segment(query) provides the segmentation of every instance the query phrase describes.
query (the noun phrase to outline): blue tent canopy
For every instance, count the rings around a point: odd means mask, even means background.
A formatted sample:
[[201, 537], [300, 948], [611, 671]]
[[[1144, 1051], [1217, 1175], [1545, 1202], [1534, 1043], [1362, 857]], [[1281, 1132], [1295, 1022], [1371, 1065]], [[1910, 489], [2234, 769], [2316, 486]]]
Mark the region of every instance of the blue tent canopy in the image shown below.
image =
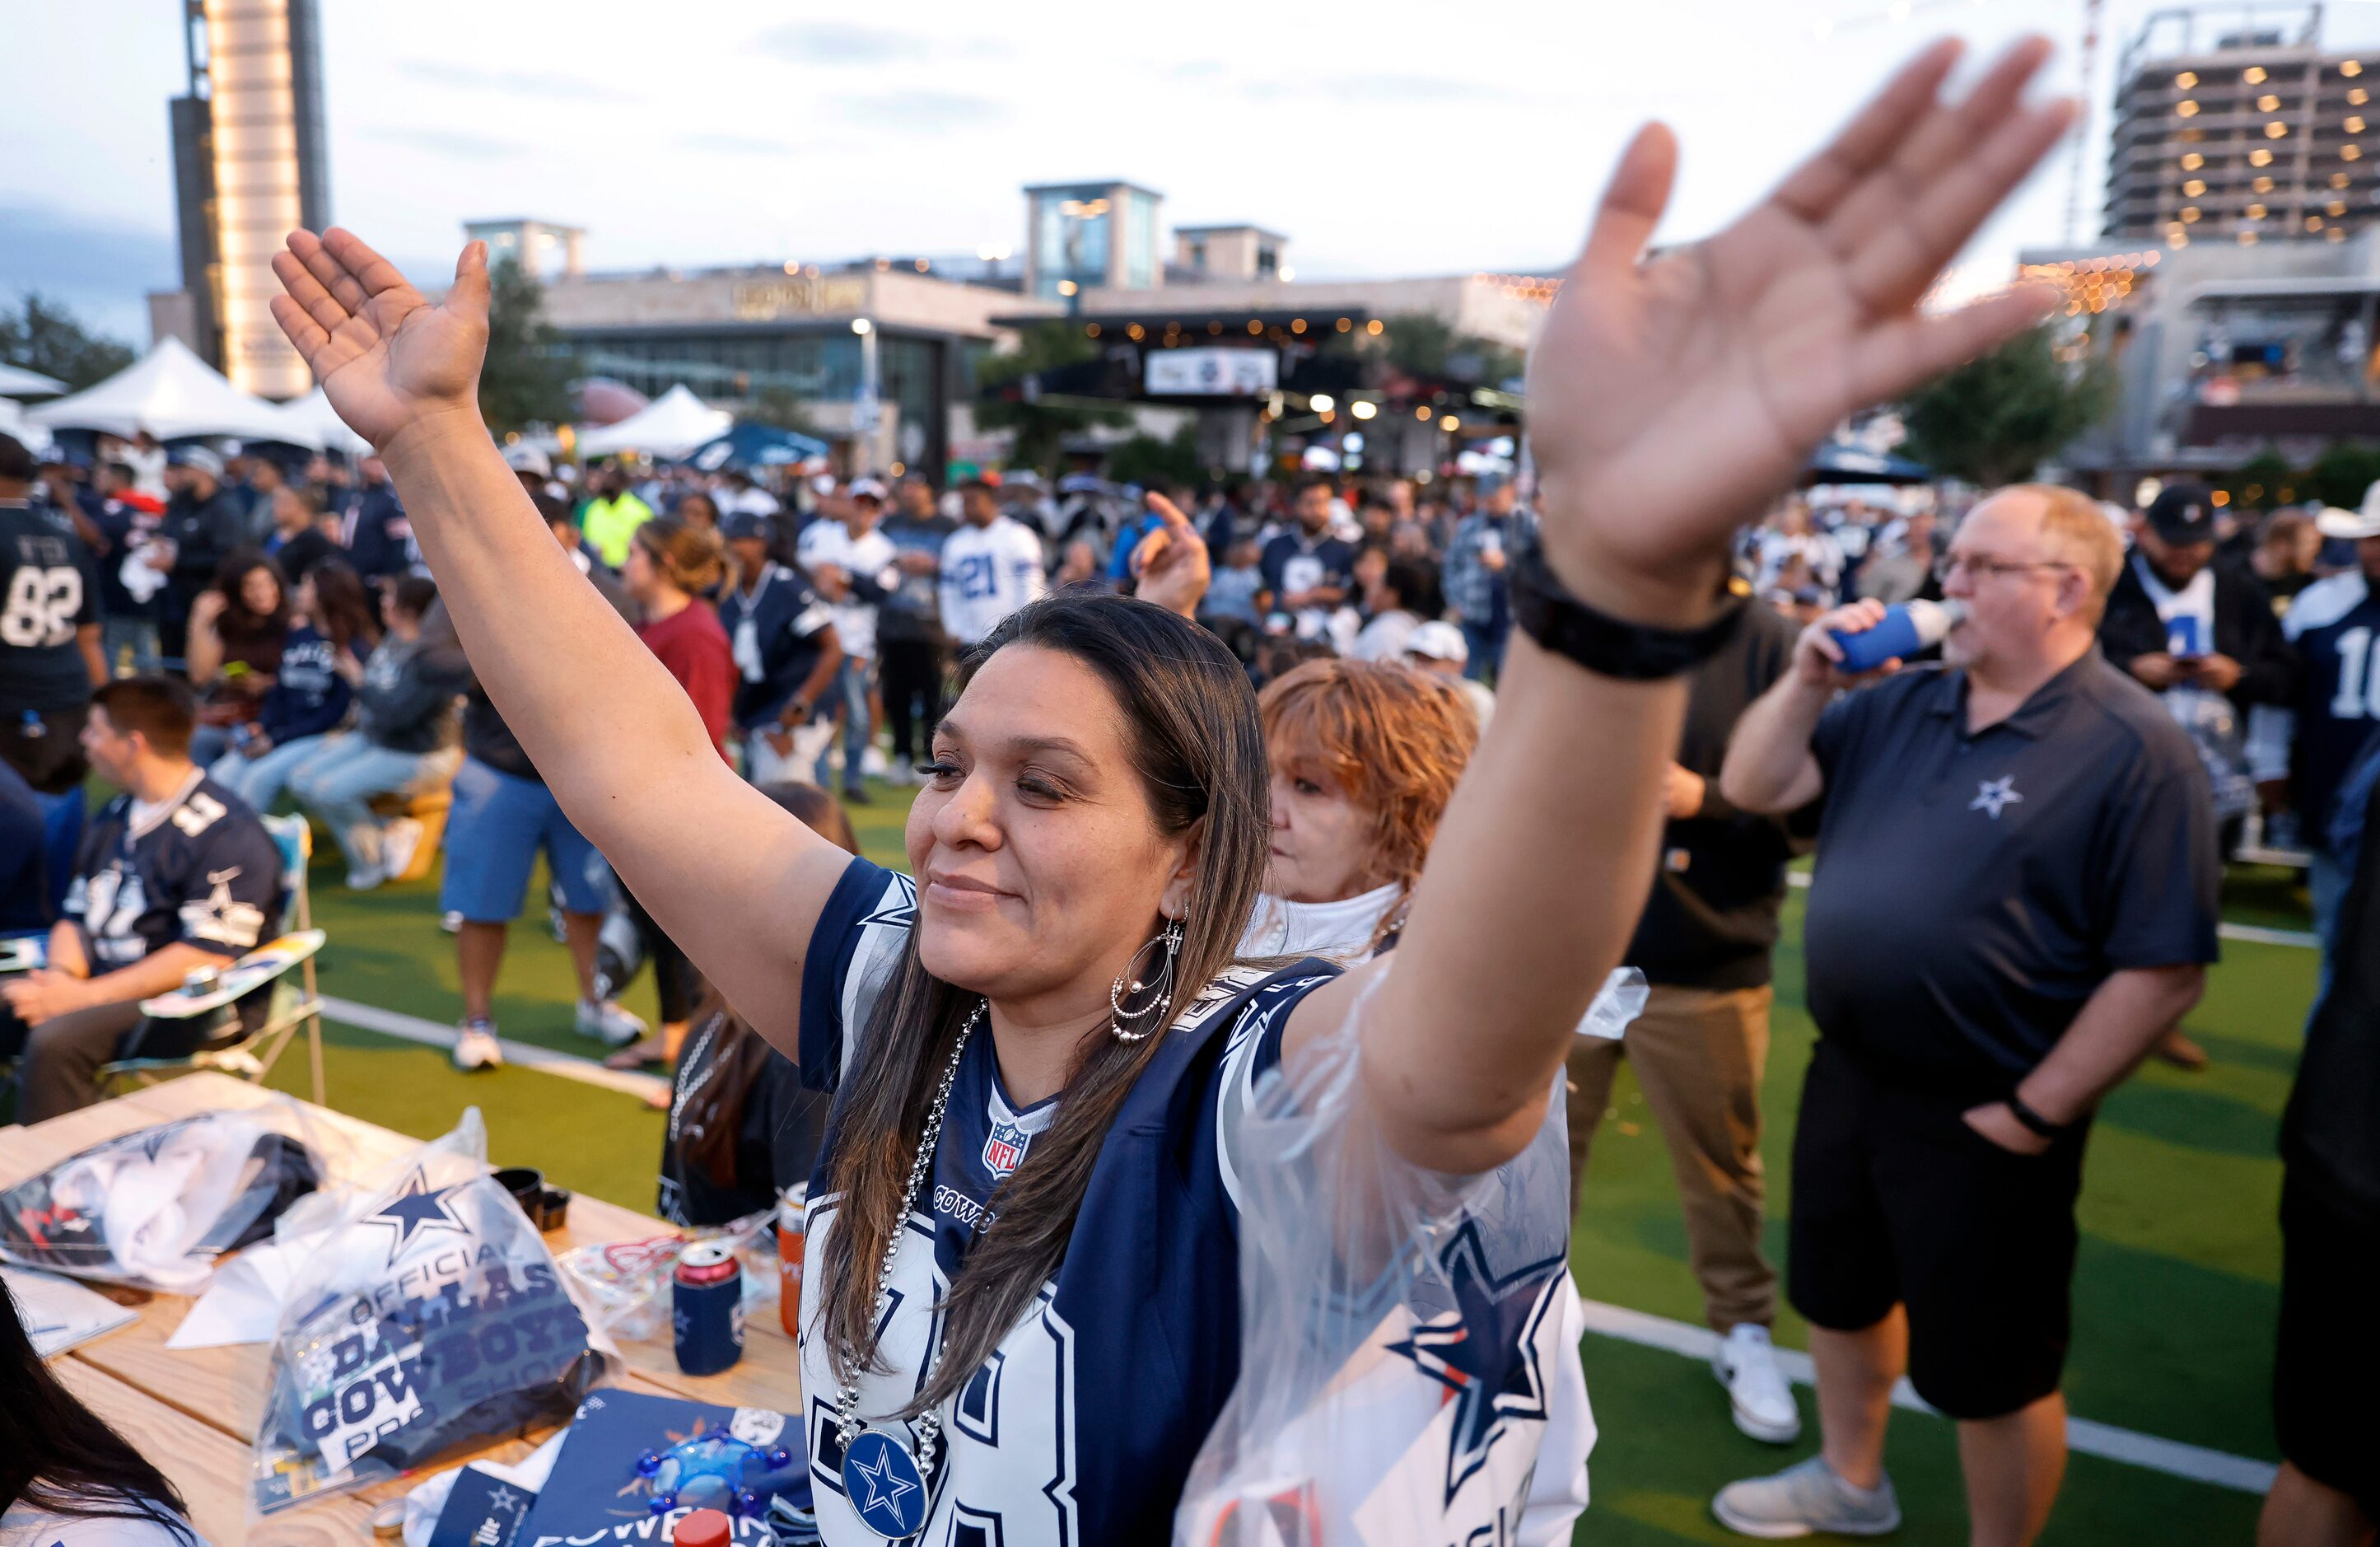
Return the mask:
[[1891, 483], [1924, 482], [1935, 477], [1930, 469], [1908, 458], [1887, 453], [1882, 455], [1839, 440], [1822, 444], [1814, 453], [1803, 476], [1805, 483], [1887, 482]]
[[688, 464], [704, 471], [716, 471], [728, 467], [770, 467], [789, 465], [829, 455], [830, 446], [815, 438], [754, 421], [739, 420], [722, 435], [697, 448], [686, 459]]

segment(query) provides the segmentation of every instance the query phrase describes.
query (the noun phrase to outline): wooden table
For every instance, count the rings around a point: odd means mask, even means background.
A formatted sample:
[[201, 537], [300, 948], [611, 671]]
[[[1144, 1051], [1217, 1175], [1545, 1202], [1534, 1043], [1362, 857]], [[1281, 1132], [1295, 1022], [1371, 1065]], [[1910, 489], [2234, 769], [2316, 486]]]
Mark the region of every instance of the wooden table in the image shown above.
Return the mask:
[[[269, 1350], [261, 1344], [176, 1350], [164, 1346], [193, 1302], [185, 1297], [108, 1288], [112, 1297], [140, 1309], [140, 1321], [51, 1360], [62, 1382], [135, 1444], [182, 1491], [200, 1532], [218, 1547], [242, 1542], [306, 1544], [370, 1541], [369, 1518], [377, 1504], [400, 1495], [421, 1479], [411, 1475], [252, 1522], [246, 1504], [251, 1450], [264, 1405]], [[33, 1126], [0, 1127], [0, 1188], [12, 1184], [96, 1142], [158, 1123], [205, 1112], [237, 1110], [290, 1099], [220, 1074], [201, 1071]], [[623, 1388], [726, 1405], [771, 1408], [798, 1417], [802, 1411], [796, 1351], [772, 1314], [750, 1322], [743, 1359], [729, 1371], [702, 1378], [682, 1374], [668, 1341], [619, 1342], [628, 1368], [616, 1382]], [[590, 1197], [576, 1197], [564, 1228], [547, 1235], [547, 1244], [557, 1255], [575, 1247], [674, 1234], [674, 1226]], [[398, 1158], [421, 1141], [300, 1101], [331, 1144], [347, 1144], [354, 1159], [367, 1167]], [[521, 1434], [475, 1454], [500, 1462], [524, 1457], [543, 1435]]]

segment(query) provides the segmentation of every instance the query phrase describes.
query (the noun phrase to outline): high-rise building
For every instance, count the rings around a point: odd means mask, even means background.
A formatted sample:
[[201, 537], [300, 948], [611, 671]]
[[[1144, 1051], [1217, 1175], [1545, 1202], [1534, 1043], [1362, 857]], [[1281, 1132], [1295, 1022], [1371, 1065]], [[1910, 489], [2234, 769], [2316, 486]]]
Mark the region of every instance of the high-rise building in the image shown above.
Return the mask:
[[293, 226], [322, 230], [331, 219], [317, 0], [181, 0], [190, 89], [170, 104], [183, 286], [190, 300], [185, 313], [197, 350], [243, 389], [273, 398], [289, 398], [310, 391], [312, 379], [271, 317], [267, 302], [280, 289], [269, 262]]
[[1092, 287], [1144, 288], [1162, 282], [1164, 259], [1158, 244], [1162, 195], [1121, 180], [1101, 183], [1039, 185], [1025, 189], [1028, 203], [1025, 291], [1043, 299], [1071, 298]]
[[2380, 49], [2362, 55], [2325, 52], [2319, 38], [2319, 6], [2252, 7], [2243, 25], [2240, 7], [2167, 11], [2153, 16], [2127, 48], [2119, 67], [2103, 229], [2110, 240], [2156, 240], [2172, 249], [2212, 239], [2247, 244], [2274, 239], [2338, 240], [2380, 218], [2380, 112], [2371, 95], [2380, 85]]

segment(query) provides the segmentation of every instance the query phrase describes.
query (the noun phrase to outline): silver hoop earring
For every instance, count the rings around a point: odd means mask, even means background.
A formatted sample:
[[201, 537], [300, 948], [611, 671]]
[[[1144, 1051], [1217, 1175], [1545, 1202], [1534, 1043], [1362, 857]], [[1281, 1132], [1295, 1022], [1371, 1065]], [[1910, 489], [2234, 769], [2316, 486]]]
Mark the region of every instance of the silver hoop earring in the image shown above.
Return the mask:
[[[1138, 1043], [1164, 1025], [1172, 996], [1176, 960], [1184, 933], [1179, 920], [1169, 920], [1161, 932], [1143, 944], [1111, 985], [1111, 999], [1112, 1015], [1111, 1030], [1115, 1039], [1125, 1043]], [[1144, 958], [1153, 947], [1162, 949], [1162, 958], [1153, 978], [1147, 981], [1136, 975]], [[1139, 994], [1153, 989], [1156, 997], [1128, 1010], [1123, 1001], [1128, 994]], [[1137, 1029], [1127, 1029], [1127, 1023], [1140, 1023]]]

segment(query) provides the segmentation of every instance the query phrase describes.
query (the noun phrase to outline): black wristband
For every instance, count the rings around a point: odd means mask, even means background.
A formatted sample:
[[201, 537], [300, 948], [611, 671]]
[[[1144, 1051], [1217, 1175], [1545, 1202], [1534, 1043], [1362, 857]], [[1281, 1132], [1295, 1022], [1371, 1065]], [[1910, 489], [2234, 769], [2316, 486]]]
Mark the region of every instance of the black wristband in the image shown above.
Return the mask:
[[2054, 1124], [2032, 1108], [2016, 1092], [2011, 1091], [2003, 1102], [2022, 1127], [2044, 1139], [2056, 1139], [2066, 1130], [2064, 1126]]
[[1511, 587], [1514, 622], [1542, 647], [1570, 659], [1598, 676], [1627, 681], [1660, 680], [1682, 675], [1726, 646], [1741, 626], [1745, 603], [1740, 597], [1730, 601], [1713, 621], [1693, 630], [1676, 630], [1622, 621], [1591, 608], [1568, 592], [1533, 544], [1523, 550], [1513, 562]]

